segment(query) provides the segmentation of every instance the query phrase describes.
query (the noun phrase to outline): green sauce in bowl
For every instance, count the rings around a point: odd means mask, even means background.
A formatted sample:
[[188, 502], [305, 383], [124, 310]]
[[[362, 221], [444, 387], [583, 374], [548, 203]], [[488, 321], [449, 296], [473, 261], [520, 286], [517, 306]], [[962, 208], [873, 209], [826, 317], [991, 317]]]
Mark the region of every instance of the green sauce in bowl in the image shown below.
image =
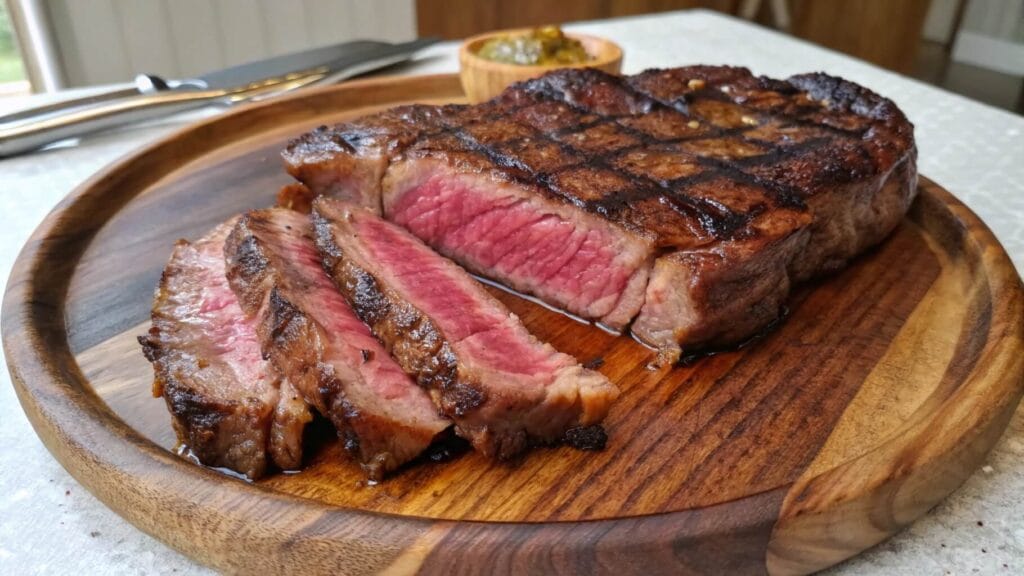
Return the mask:
[[478, 57], [501, 63], [529, 66], [538, 65], [571, 65], [584, 63], [593, 59], [578, 40], [566, 36], [558, 26], [547, 26], [532, 30], [529, 34], [499, 37], [488, 40], [477, 52]]

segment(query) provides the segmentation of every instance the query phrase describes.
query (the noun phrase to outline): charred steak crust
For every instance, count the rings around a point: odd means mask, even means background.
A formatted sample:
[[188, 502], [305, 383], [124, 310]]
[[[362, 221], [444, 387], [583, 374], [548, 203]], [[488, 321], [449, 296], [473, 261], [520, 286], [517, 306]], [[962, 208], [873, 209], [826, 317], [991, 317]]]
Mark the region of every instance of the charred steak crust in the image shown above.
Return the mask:
[[308, 407], [290, 393], [291, 389], [260, 356], [255, 339], [255, 326], [245, 320], [224, 276], [222, 253], [224, 242], [235, 222], [229, 221], [194, 243], [178, 241], [161, 278], [152, 307], [152, 326], [146, 335], [138, 337], [145, 356], [154, 366], [153, 395], [165, 398], [179, 442], [204, 464], [228, 468], [256, 479], [274, 465], [283, 469], [298, 468], [302, 459], [302, 433], [311, 416]]
[[[508, 459], [531, 445], [565, 441], [584, 449], [602, 449], [604, 442], [599, 422], [619, 392], [601, 375], [578, 366], [574, 360], [537, 341], [523, 329], [516, 318], [462, 270], [433, 252], [408, 233], [351, 204], [321, 199], [314, 202], [313, 218], [316, 241], [327, 270], [349, 302], [403, 368], [431, 393], [442, 412], [456, 422], [456, 432], [471, 441], [475, 448], [489, 456]], [[482, 333], [463, 327], [457, 317], [437, 321], [410, 300], [413, 290], [420, 291], [419, 301], [432, 301], [434, 310], [458, 310], [457, 315], [473, 315], [479, 331], [507, 334], [505, 342], [520, 349], [503, 351], [509, 355], [523, 351], [536, 356], [535, 374], [524, 375], [516, 365], [509, 366], [480, 356], [492, 355], [487, 346], [477, 348], [467, 342], [480, 338]], [[375, 249], [402, 255], [414, 264], [416, 278], [412, 281], [386, 258], [374, 258]], [[461, 332], [456, 340], [437, 323], [442, 322]], [[587, 441], [578, 441], [582, 429], [588, 429]], [[452, 293], [462, 293], [465, 298], [452, 298]]]
[[437, 415], [429, 399], [398, 367], [348, 307], [322, 269], [313, 246], [308, 218], [287, 209], [251, 211], [239, 220], [224, 246], [229, 280], [246, 312], [255, 316], [263, 352], [305, 400], [334, 424], [347, 449], [355, 454], [371, 479], [379, 479], [420, 454], [450, 425]]
[[[745, 339], [778, 318], [791, 284], [837, 268], [890, 233], [905, 213], [916, 192], [916, 153], [912, 126], [894, 103], [856, 84], [818, 72], [779, 80], [754, 76], [745, 67], [693, 66], [616, 77], [594, 70], [561, 70], [513, 86], [495, 100], [476, 106], [406, 106], [330, 128], [324, 127], [291, 142], [283, 154], [287, 170], [317, 193], [352, 199], [381, 212], [468, 268], [581, 315], [620, 328], [633, 320], [632, 333], [672, 357], [679, 356], [679, 345], [725, 345]], [[529, 203], [537, 222], [552, 218], [592, 231], [597, 218], [608, 237], [635, 252], [632, 257], [564, 263], [567, 278], [595, 268], [610, 272], [611, 293], [559, 284], [558, 273], [544, 267], [539, 275], [488, 257], [479, 246], [489, 246], [485, 231], [476, 243], [464, 238], [487, 213]], [[528, 222], [517, 250], [528, 251], [537, 238], [535, 222]], [[475, 198], [492, 202], [478, 212], [459, 208]], [[510, 230], [498, 230], [511, 244], [517, 242]], [[460, 186], [469, 193], [452, 194]]]

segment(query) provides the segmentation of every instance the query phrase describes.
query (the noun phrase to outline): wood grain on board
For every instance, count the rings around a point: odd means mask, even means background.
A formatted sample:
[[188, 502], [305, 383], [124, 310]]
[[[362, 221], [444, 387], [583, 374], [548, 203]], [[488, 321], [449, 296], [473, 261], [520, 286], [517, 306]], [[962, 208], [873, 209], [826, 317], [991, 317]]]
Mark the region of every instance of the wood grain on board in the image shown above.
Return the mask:
[[103, 501], [135, 525], [200, 561], [223, 570], [337, 573], [567, 572], [633, 574], [670, 573], [801, 573], [831, 565], [895, 533], [964, 481], [999, 436], [1024, 388], [1024, 308], [1020, 280], [992, 233], [947, 192], [926, 179], [908, 217], [888, 239], [841, 272], [797, 289], [786, 321], [754, 344], [674, 368], [650, 371], [651, 352], [627, 337], [616, 337], [508, 293], [492, 289], [538, 337], [586, 362], [592, 361], [624, 391], [607, 420], [608, 448], [595, 454], [562, 447], [535, 450], [511, 463], [493, 463], [467, 451], [444, 462], [417, 462], [378, 486], [368, 486], [325, 429], [300, 474], [275, 474], [253, 485], [192, 464], [172, 454], [174, 439], [163, 402], [148, 395], [152, 374], [133, 339], [145, 329], [153, 287], [176, 238], [194, 238], [235, 212], [268, 204], [285, 178], [276, 155], [287, 138], [313, 126], [409, 101], [460, 101], [459, 81], [451, 76], [359, 81], [252, 106], [186, 129], [103, 171], [72, 194], [32, 236], [11, 277], [3, 308], [3, 342], [19, 397], [40, 437], [68, 470]]

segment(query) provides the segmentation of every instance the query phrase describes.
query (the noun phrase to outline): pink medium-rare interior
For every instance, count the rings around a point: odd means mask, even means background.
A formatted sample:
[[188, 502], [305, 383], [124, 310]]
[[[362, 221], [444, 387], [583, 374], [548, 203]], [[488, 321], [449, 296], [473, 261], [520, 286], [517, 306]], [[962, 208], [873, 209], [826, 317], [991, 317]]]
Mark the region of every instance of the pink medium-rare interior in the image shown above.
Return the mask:
[[548, 377], [560, 368], [573, 364], [570, 359], [535, 340], [516, 319], [488, 295], [480, 285], [461, 269], [437, 254], [403, 230], [366, 213], [354, 223], [367, 251], [366, 257], [374, 262], [386, 277], [381, 279], [397, 290], [414, 306], [432, 319], [465, 360], [512, 374]]
[[642, 305], [648, 267], [646, 249], [623, 239], [607, 226], [588, 226], [584, 218], [571, 219], [508, 184], [480, 174], [464, 175], [439, 169], [435, 162], [419, 159], [411, 168], [409, 162], [389, 172], [384, 199], [385, 215], [443, 253], [456, 258], [473, 270], [500, 280], [516, 290], [531, 293], [558, 307], [587, 318], [600, 320], [616, 328], [626, 326]]
[[468, 351], [475, 360], [512, 373], [531, 375], [546, 373], [565, 364], [565, 360], [537, 342], [517, 323], [512, 322], [507, 312], [497, 306], [473, 279], [403, 231], [376, 218], [365, 218], [358, 222], [358, 232], [363, 238], [369, 252], [367, 256], [373, 259], [387, 275], [386, 281], [401, 292], [404, 298], [427, 315], [441, 328], [449, 342]]
[[262, 395], [268, 378], [268, 367], [262, 356], [254, 319], [248, 317], [242, 310], [239, 303], [226, 278], [223, 252], [225, 239], [231, 227], [217, 230], [209, 239], [192, 245], [194, 257], [186, 264], [198, 271], [196, 278], [200, 295], [196, 304], [198, 308], [193, 315], [212, 350], [234, 372], [236, 381], [252, 393]]
[[[313, 320], [323, 328], [323, 335], [329, 340], [324, 347], [325, 360], [335, 365], [356, 370], [362, 375], [362, 379], [382, 398], [388, 400], [409, 397], [409, 401], [419, 401], [433, 410], [432, 403], [391, 358], [389, 354], [373, 336], [368, 328], [354, 313], [322, 268], [320, 257], [307, 235], [280, 230], [275, 236], [280, 239], [281, 256], [286, 257], [295, 275], [289, 282], [293, 288], [287, 296]], [[297, 213], [279, 213], [274, 224], [289, 225], [298, 230], [306, 230], [309, 225], [307, 218]]]

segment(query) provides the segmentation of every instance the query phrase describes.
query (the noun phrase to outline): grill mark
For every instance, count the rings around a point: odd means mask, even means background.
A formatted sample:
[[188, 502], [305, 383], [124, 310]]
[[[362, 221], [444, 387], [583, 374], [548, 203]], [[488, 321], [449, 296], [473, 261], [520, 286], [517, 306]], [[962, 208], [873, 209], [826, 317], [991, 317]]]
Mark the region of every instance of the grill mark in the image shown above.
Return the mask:
[[[799, 114], [792, 114], [779, 111], [766, 111], [751, 107], [731, 97], [721, 90], [713, 87], [707, 87], [684, 94], [680, 97], [673, 100], [667, 101], [637, 87], [623, 80], [622, 84], [636, 93], [656, 101], [671, 109], [678, 111], [689, 116], [690, 105], [700, 100], [708, 100], [735, 105], [754, 115], [760, 116], [769, 115], [774, 118], [780, 119], [789, 124], [811, 128], [822, 129], [846, 136], [862, 137], [867, 130], [849, 130], [808, 120], [807, 116], [821, 109], [816, 106], [798, 106]], [[799, 94], [803, 91], [785, 81], [785, 85], [792, 89], [791, 95]], [[785, 93], [770, 87], [761, 88], [767, 92]], [[749, 130], [744, 127], [743, 131]], [[758, 79], [763, 80], [764, 76]]]
[[[617, 192], [611, 202], [597, 201], [584, 206], [607, 217], [617, 214], [631, 201], [642, 200], [663, 194], [673, 207], [695, 218], [706, 232], [719, 239], [730, 238], [757, 215], [752, 213], [740, 214], [719, 204], [685, 194], [685, 186], [690, 183], [682, 180], [669, 187], [644, 177], [648, 186], [631, 195], [628, 191]], [[795, 209], [807, 209], [796, 190], [781, 185], [767, 186], [740, 169], [739, 165], [731, 161], [699, 156], [679, 151], [679, 153], [695, 159], [707, 169], [709, 179], [721, 176], [736, 182], [761, 189], [777, 206]], [[618, 120], [638, 116], [633, 115], [603, 115], [585, 128], [563, 129], [563, 137], [605, 124], [615, 123], [616, 128], [638, 139], [638, 144], [614, 152], [615, 156], [660, 145], [741, 135], [756, 128], [752, 127], [727, 130], [721, 129], [704, 120], [699, 120], [710, 128], [709, 132], [691, 137], [682, 137], [671, 141], [658, 139], [646, 132], [621, 124]], [[671, 114], [679, 113], [686, 121], [695, 120], [693, 116], [683, 112], [648, 93], [637, 89], [618, 77], [614, 77], [616, 86], [635, 98], [643, 98], [653, 103], [653, 108], [658, 108]], [[757, 157], [761, 163], [775, 162], [793, 157], [805, 148], [798, 145], [784, 147], [771, 142], [756, 142], [768, 148], [768, 152]], [[535, 93], [544, 96], [558, 95], [557, 100], [579, 114], [593, 114], [597, 113], [565, 100], [563, 91], [545, 90]], [[637, 180], [635, 176], [608, 164], [605, 154], [587, 157], [589, 163], [596, 164], [630, 180]], [[712, 95], [708, 98], [736, 105], [757, 115], [761, 114], [734, 102], [719, 90], [705, 88], [696, 93]], [[754, 142], [743, 137], [743, 141]]]
[[[670, 100], [658, 97], [618, 77], [592, 72], [592, 77], [640, 105], [637, 114], [599, 114], [570, 97], [580, 89], [571, 83], [560, 85], [542, 81], [530, 81], [513, 88], [526, 96], [518, 100], [509, 99], [486, 110], [487, 117], [465, 118], [460, 112], [474, 110], [468, 106], [449, 106], [432, 108], [449, 112], [436, 115], [437, 129], [422, 131], [410, 139], [408, 146], [387, 157], [388, 167], [409, 148], [439, 137], [453, 136], [466, 146], [468, 152], [480, 154], [493, 166], [515, 183], [539, 187], [552, 197], [614, 221], [631, 203], [656, 198], [681, 215], [692, 219], [713, 238], [723, 240], [743, 234], [743, 230], [764, 208], [739, 212], [712, 200], [687, 194], [687, 186], [719, 177], [761, 190], [774, 206], [796, 210], [806, 210], [802, 192], [790, 186], [750, 174], [755, 168], [794, 159], [810, 148], [827, 143], [830, 139], [823, 135], [790, 145], [745, 136], [759, 126], [722, 128], [689, 113], [692, 104], [701, 101], [716, 101], [734, 106], [754, 117], [781, 121], [779, 128], [806, 127], [835, 135], [837, 139], [856, 142], [869, 130], [848, 130], [804, 118], [820, 110], [818, 106], [800, 106], [797, 114], [752, 108], [717, 88], [708, 86]], [[613, 165], [610, 161], [621, 155], [655, 146], [671, 145], [716, 138], [736, 138], [740, 142], [764, 147], [765, 153], [745, 158], [720, 159], [677, 151], [703, 167], [701, 174], [666, 182], [630, 173]], [[525, 138], [511, 138], [484, 144], [466, 130], [472, 126], [485, 127], [496, 120], [508, 121], [531, 132], [531, 139], [558, 147], [562, 152], [584, 157], [586, 161], [572, 164], [547, 172], [536, 170], [513, 152], [500, 152], [496, 147], [520, 144]], [[581, 168], [603, 169], [631, 184], [629, 188], [615, 191], [600, 199], [584, 199], [560, 187], [555, 178], [566, 171]], [[650, 112], [660, 112], [677, 116], [682, 121], [700, 120], [704, 132], [661, 140], [646, 131], [624, 124], [622, 120], [639, 117]], [[593, 120], [545, 132], [514, 116], [532, 107], [546, 102], [561, 104], [576, 116], [598, 116]], [[566, 142], [570, 136], [601, 126], [611, 126], [621, 133], [636, 139], [636, 143], [611, 152], [589, 153]], [[806, 91], [786, 81], [765, 82], [761, 76], [761, 90], [780, 93], [787, 99]], [[851, 149], [870, 161], [870, 154], [861, 143]], [[348, 149], [352, 147], [343, 134], [333, 138]], [[854, 172], [849, 175], [854, 180], [860, 175]]]
[[[699, 90], [685, 94], [680, 100], [686, 99], [687, 106], [702, 99], [715, 101], [737, 106], [751, 116], [760, 118], [767, 117], [780, 121], [781, 127], [801, 127], [830, 133], [842, 140], [859, 142], [871, 128], [860, 130], [849, 130], [808, 119], [808, 115], [821, 110], [814, 106], [804, 106], [799, 108], [804, 114], [795, 115], [779, 111], [768, 111], [756, 109], [734, 99], [717, 88], [706, 87]], [[717, 129], [719, 137], [740, 137], [743, 141], [760, 145], [770, 149], [766, 154], [756, 157], [734, 160], [739, 165], [764, 165], [792, 158], [807, 148], [802, 145], [807, 141], [791, 146], [786, 146], [773, 142], [743, 136], [759, 127], [751, 126], [725, 130]], [[664, 100], [621, 79], [620, 83], [627, 89], [664, 104]], [[681, 142], [717, 137], [710, 134], [695, 138], [681, 138], [676, 141]], [[789, 83], [784, 83], [792, 89], [792, 94], [798, 94], [805, 91]], [[863, 145], [858, 145], [858, 150], [863, 154], [867, 154]], [[818, 137], [818, 143], [826, 142], [828, 138]], [[767, 86], [766, 91], [782, 93]], [[772, 190], [772, 188], [759, 183], [765, 189]], [[760, 77], [762, 84], [768, 79]], [[683, 112], [684, 116], [691, 117], [688, 112]], [[673, 109], [679, 109], [674, 106], [668, 106]]]
[[[569, 199], [586, 210], [610, 218], [622, 213], [631, 202], [656, 198], [665, 198], [677, 212], [696, 220], [707, 233], [720, 238], [730, 236], [739, 223], [745, 222], [743, 216], [722, 205], [688, 195], [682, 190], [668, 187], [657, 181], [622, 170], [610, 163], [605, 155], [588, 156], [586, 164], [576, 164], [563, 167], [542, 177], [545, 185], [562, 197]], [[580, 168], [594, 168], [611, 172], [631, 183], [629, 188], [614, 192], [609, 196], [594, 200], [580, 199], [558, 186], [553, 177]], [[558, 146], [564, 151], [579, 155], [587, 155], [585, 151], [578, 149], [563, 141], [550, 139], [539, 132], [539, 137]], [[609, 156], [616, 157], [623, 151], [616, 151]], [[535, 178], [542, 175], [533, 172]]]
[[[518, 168], [524, 168], [535, 179], [529, 182], [540, 182], [559, 196], [588, 211], [611, 217], [621, 213], [631, 201], [644, 200], [652, 198], [666, 198], [675, 210], [696, 220], [706, 232], [717, 238], [728, 238], [740, 226], [746, 223], [748, 219], [722, 205], [688, 195], [683, 190], [666, 186], [654, 180], [627, 172], [612, 165], [608, 160], [631, 150], [635, 150], [666, 143], [645, 132], [621, 125], [617, 120], [636, 115], [604, 115], [599, 119], [587, 124], [585, 128], [574, 126], [547, 134], [531, 126], [516, 122], [532, 131], [535, 139], [556, 145], [563, 151], [573, 155], [586, 157], [586, 163], [568, 165], [548, 174], [535, 172], [517, 159], [474, 141], [480, 151], [501, 162], [516, 162]], [[608, 171], [632, 183], [631, 189], [614, 192], [610, 201], [606, 198], [598, 200], [583, 200], [559, 188], [553, 180], [553, 176], [582, 167], [595, 168]], [[603, 154], [593, 154], [572, 146], [564, 138], [601, 125], [610, 125], [638, 139], [638, 144]], [[580, 115], [593, 113], [564, 100], [554, 100]], [[501, 143], [509, 144], [512, 140]]]
[[[820, 123], [807, 119], [807, 115], [817, 110], [808, 107], [805, 115], [794, 115], [778, 112], [771, 112], [771, 117], [782, 119], [790, 125], [817, 129], [833, 133], [838, 136], [858, 139], [863, 138], [869, 129], [861, 130], [849, 130], [828, 124]], [[765, 114], [763, 111], [759, 114]]]
[[[720, 203], [704, 198], [695, 197], [685, 193], [686, 182], [682, 185], [671, 185], [645, 177], [640, 177], [610, 165], [601, 157], [603, 164], [620, 175], [642, 181], [650, 197], [660, 196], [669, 201], [674, 209], [686, 215], [695, 216], [705, 231], [717, 237], [729, 237], [741, 226], [750, 221], [749, 214], [741, 214]], [[631, 151], [642, 150], [662, 143], [648, 133], [617, 123], [618, 128], [637, 138], [641, 142], [634, 147], [615, 151], [614, 155], [618, 157]], [[601, 209], [615, 213], [625, 208], [630, 200], [629, 191], [619, 191], [613, 201], [602, 199], [599, 204]], [[717, 176], [712, 169], [700, 172], [709, 180]], [[680, 151], [680, 155], [695, 159], [699, 162], [703, 158]], [[709, 134], [701, 138], [713, 138]], [[679, 140], [698, 140], [699, 138], [684, 139]], [[713, 216], [709, 211], [718, 213]]]
[[[778, 206], [787, 208], [802, 209], [806, 208], [796, 191], [780, 185], [767, 186], [740, 169], [741, 164], [736, 160], [727, 160], [693, 155], [704, 166], [723, 175], [732, 180], [765, 190]], [[773, 142], [747, 138], [742, 136], [758, 127], [756, 126], [723, 130], [704, 120], [699, 120], [710, 125], [712, 132], [699, 138], [680, 138], [675, 143], [705, 139], [739, 137], [741, 141], [766, 147], [768, 151], [764, 154], [746, 159], [752, 164], [760, 165], [791, 158], [804, 148], [797, 149], [797, 145], [785, 147]], [[698, 96], [703, 95], [709, 99], [735, 105], [759, 117], [764, 114], [735, 102], [724, 93], [717, 89], [705, 88], [691, 94]], [[657, 100], [653, 95], [638, 89], [623, 81], [622, 84], [632, 90]], [[688, 103], [698, 101], [700, 97], [694, 97]], [[781, 114], [772, 114], [777, 118], [784, 118]], [[694, 118], [687, 113], [682, 114], [687, 118]]]

